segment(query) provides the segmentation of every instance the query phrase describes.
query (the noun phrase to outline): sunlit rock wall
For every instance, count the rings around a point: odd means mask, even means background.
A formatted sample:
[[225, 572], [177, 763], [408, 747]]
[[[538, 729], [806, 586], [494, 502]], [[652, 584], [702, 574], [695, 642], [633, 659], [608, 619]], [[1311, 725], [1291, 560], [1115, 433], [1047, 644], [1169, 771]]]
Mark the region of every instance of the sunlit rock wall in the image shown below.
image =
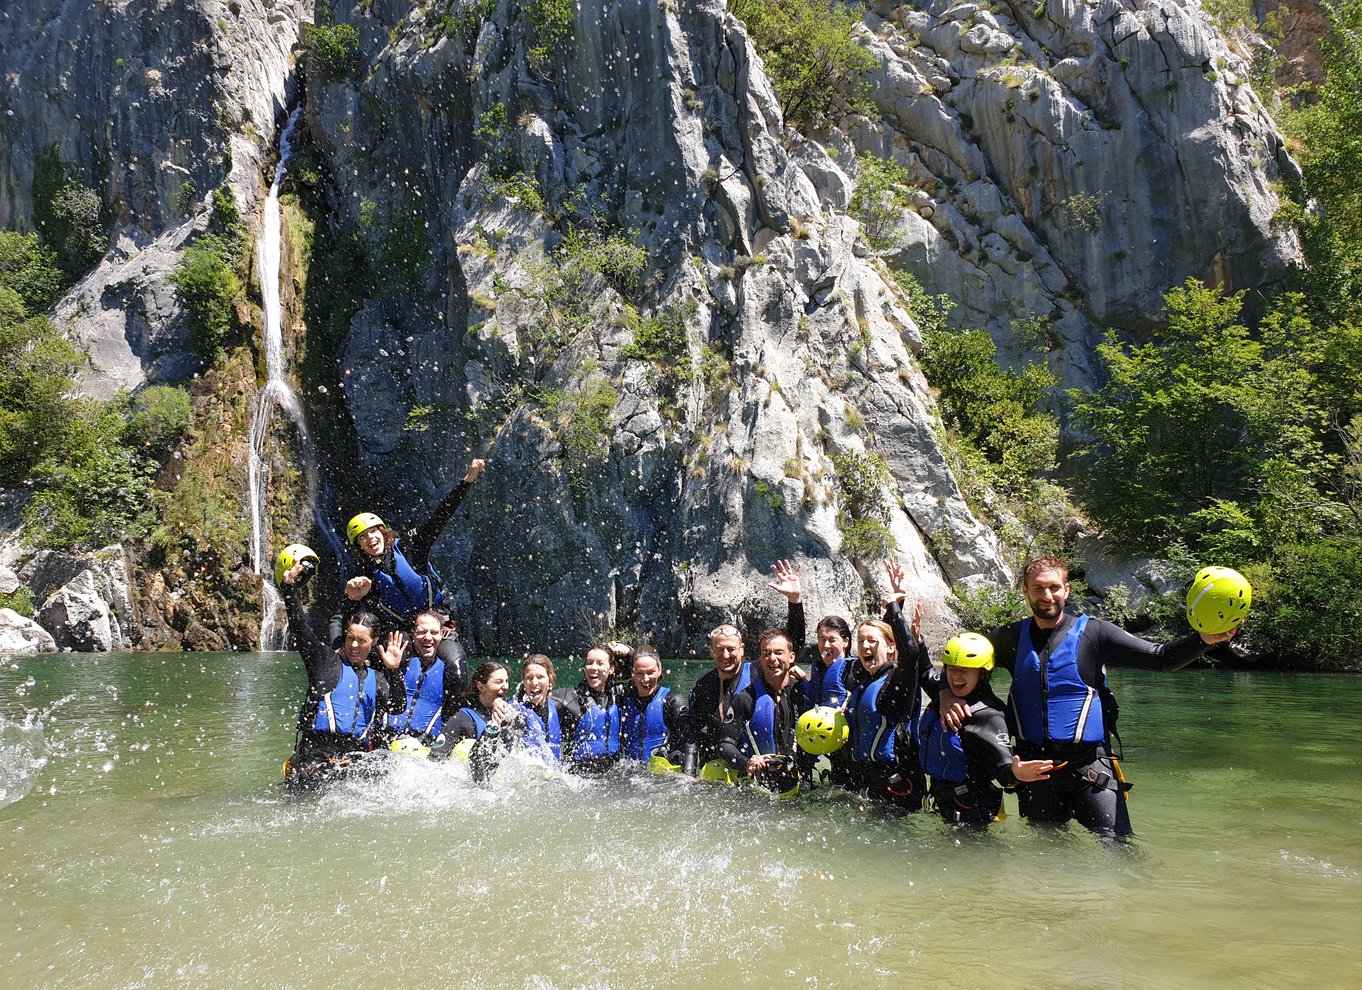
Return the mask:
[[230, 183], [245, 215], [252, 216], [262, 191], [259, 170], [270, 149], [278, 116], [294, 92], [292, 51], [309, 6], [300, 0], [16, 0], [0, 5], [0, 177], [0, 227], [31, 230], [31, 187], [36, 160], [52, 148], [74, 176], [97, 191], [110, 207], [115, 226], [108, 256], [57, 307], [58, 320], [93, 357], [85, 389], [103, 398], [119, 387], [135, 388], [145, 381], [183, 378], [198, 366], [186, 349], [182, 314], [168, 281], [188, 236], [206, 221], [205, 207], [213, 188]]
[[865, 18], [869, 47], [881, 61], [873, 95], [882, 120], [847, 125], [857, 147], [895, 158], [909, 170], [920, 189], [914, 213], [907, 216], [894, 260], [917, 274], [931, 291], [948, 293], [958, 306], [957, 323], [989, 328], [1014, 358], [1022, 353], [1011, 323], [1036, 316], [1055, 322], [1053, 366], [1072, 387], [1090, 383], [1093, 346], [1108, 327], [1140, 332], [1160, 321], [1163, 293], [1191, 276], [1233, 291], [1276, 281], [1302, 255], [1295, 235], [1272, 224], [1284, 181], [1300, 175], [1248, 81], [1248, 65], [1229, 49], [1196, 3], [1069, 0], [984, 5], [941, 0], [912, 6], [877, 0]]

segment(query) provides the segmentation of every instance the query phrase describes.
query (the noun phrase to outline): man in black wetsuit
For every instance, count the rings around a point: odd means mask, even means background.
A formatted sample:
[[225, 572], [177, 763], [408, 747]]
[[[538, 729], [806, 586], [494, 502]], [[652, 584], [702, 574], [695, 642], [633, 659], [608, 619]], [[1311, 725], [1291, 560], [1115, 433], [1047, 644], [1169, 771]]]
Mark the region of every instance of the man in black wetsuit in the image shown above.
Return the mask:
[[[732, 720], [722, 726], [719, 748], [720, 757], [733, 769], [762, 779], [763, 772], [770, 771], [784, 777], [793, 776], [796, 750], [795, 727], [801, 709], [802, 685], [790, 674], [795, 662], [795, 646], [785, 630], [772, 629], [762, 635], [759, 646], [760, 675], [732, 698]], [[793, 779], [776, 784], [771, 788], [779, 793], [789, 790]]]
[[[989, 631], [997, 664], [1013, 674], [1008, 704], [1008, 724], [1016, 739], [1015, 753], [1024, 760], [1053, 760], [1055, 767], [1049, 779], [1020, 785], [1018, 792], [1020, 814], [1033, 821], [1060, 825], [1072, 819], [1102, 836], [1128, 836], [1132, 831], [1124, 795], [1125, 787], [1111, 756], [1110, 735], [1116, 716], [1116, 703], [1105, 681], [1106, 664], [1165, 672], [1178, 670], [1202, 655], [1210, 646], [1230, 640], [1234, 631], [1212, 635], [1195, 633], [1164, 646], [1133, 636], [1112, 623], [1065, 611], [1070, 592], [1067, 564], [1060, 558], [1048, 555], [1028, 562], [1022, 570], [1023, 591], [1033, 616]], [[945, 722], [957, 730], [963, 722], [963, 712], [947, 692], [940, 699]]]
[[710, 632], [708, 640], [709, 653], [715, 668], [701, 676], [693, 687], [687, 708], [690, 725], [689, 737], [697, 745], [699, 765], [718, 758], [724, 723], [732, 719], [731, 704], [733, 695], [747, 686], [750, 675], [748, 666], [743, 660], [744, 646], [740, 632], [734, 625], [725, 622]]

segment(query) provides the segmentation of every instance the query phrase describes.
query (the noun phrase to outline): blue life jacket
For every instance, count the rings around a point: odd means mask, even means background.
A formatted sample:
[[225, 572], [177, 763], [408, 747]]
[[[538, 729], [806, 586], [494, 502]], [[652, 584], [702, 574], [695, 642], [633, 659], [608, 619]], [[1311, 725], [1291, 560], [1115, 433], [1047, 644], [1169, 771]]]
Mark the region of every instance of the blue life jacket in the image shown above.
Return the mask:
[[763, 679], [759, 678], [752, 682], [751, 686], [754, 697], [753, 714], [748, 722], [740, 744], [740, 750], [746, 758], [755, 755], [775, 755], [779, 752], [776, 722], [776, 699]]
[[403, 712], [386, 716], [386, 727], [397, 732], [408, 732], [433, 739], [439, 736], [442, 730], [442, 709], [444, 701], [444, 681], [445, 665], [444, 660], [437, 658], [428, 669], [423, 668], [419, 657], [412, 657], [403, 676], [406, 695], [406, 707]]
[[846, 710], [846, 715], [850, 729], [850, 740], [853, 759], [859, 763], [892, 763], [894, 759], [895, 724], [881, 714], [878, 708], [878, 696], [889, 680], [889, 667], [869, 684], [856, 686]]
[[637, 699], [632, 691], [626, 692], [620, 716], [620, 750], [625, 757], [645, 763], [655, 750], [665, 745], [667, 740], [667, 729], [664, 716], [664, 703], [671, 690], [665, 686], [659, 688], [644, 709], [640, 711]]
[[348, 663], [343, 663], [337, 684], [319, 700], [317, 711], [311, 728], [316, 731], [325, 731], [364, 740], [368, 738], [375, 717], [377, 675], [373, 669], [363, 668], [361, 673]]
[[1043, 663], [1031, 640], [1032, 619], [1024, 620], [1021, 625], [1017, 655], [1009, 698], [1019, 739], [1035, 743], [1087, 744], [1104, 742], [1106, 736], [1100, 692], [1082, 681], [1077, 662], [1078, 648], [1089, 617], [1085, 615], [1077, 618]]
[[460, 709], [460, 711], [469, 715], [474, 723], [475, 731], [474, 739], [480, 739], [484, 733], [487, 725], [486, 719], [473, 707], [466, 706]]
[[364, 570], [352, 565], [351, 572], [371, 577], [380, 607], [379, 611], [386, 613], [385, 618], [392, 624], [407, 628], [420, 611], [436, 607], [443, 602], [443, 585], [438, 573], [430, 566], [426, 574], [419, 573], [409, 562], [402, 551], [402, 539], [395, 539], [392, 551], [393, 573], [389, 574], [371, 562]]
[[820, 660], [814, 662], [809, 677], [803, 684], [804, 711], [820, 706], [840, 707], [849, 695], [843, 681], [843, 677], [848, 658], [841, 658], [833, 661], [825, 670]]
[[545, 706], [548, 723], [532, 708], [526, 703], [520, 701], [512, 702], [527, 714], [527, 722], [526, 745], [532, 748], [539, 748], [551, 753], [555, 760], [561, 760], [562, 752], [562, 732], [556, 704], [551, 697], [546, 699]]
[[583, 695], [584, 706], [576, 730], [571, 754], [574, 759], [595, 759], [616, 755], [620, 752], [620, 714], [618, 706], [607, 697], [608, 707], [603, 707]]
[[913, 734], [916, 739], [923, 770], [932, 778], [933, 782], [964, 783], [968, 776], [968, 764], [959, 733], [948, 730], [941, 720], [936, 706], [931, 706], [923, 711], [913, 728]]

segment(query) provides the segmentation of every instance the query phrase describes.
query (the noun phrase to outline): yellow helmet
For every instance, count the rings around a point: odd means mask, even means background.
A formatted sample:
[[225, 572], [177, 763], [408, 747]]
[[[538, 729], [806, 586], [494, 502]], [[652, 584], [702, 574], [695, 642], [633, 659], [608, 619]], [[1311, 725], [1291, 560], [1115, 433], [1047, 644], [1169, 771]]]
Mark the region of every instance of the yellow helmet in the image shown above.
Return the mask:
[[423, 759], [428, 757], [430, 753], [430, 747], [424, 744], [418, 739], [411, 736], [404, 735], [396, 737], [392, 740], [389, 747], [392, 752], [399, 754]]
[[740, 778], [739, 773], [722, 760], [716, 759], [707, 762], [700, 768], [699, 777], [702, 781], [715, 783], [736, 784]]
[[1198, 571], [1188, 592], [1186, 601], [1188, 621], [1197, 632], [1209, 635], [1224, 633], [1239, 626], [1246, 618], [1252, 599], [1251, 585], [1244, 576], [1237, 571], [1227, 567], [1207, 566]]
[[994, 667], [994, 649], [992, 643], [983, 635], [972, 632], [965, 632], [957, 635], [948, 641], [943, 651], [942, 660], [943, 665], [967, 668], [975, 668], [990, 672]]
[[682, 767], [674, 763], [659, 749], [653, 753], [648, 762], [648, 768], [654, 775], [665, 775], [682, 771]]
[[300, 563], [306, 565], [295, 583], [300, 586], [310, 579], [320, 562], [316, 553], [310, 548], [301, 544], [291, 544], [281, 550], [276, 560], [274, 571], [274, 580], [276, 585], [282, 585], [284, 576], [287, 572]]
[[843, 711], [827, 706], [818, 706], [801, 715], [796, 726], [796, 742], [801, 749], [813, 755], [829, 754], [838, 750], [848, 741], [850, 729]]
[[374, 527], [385, 525], [382, 519], [376, 514], [369, 512], [361, 512], [350, 519], [347, 525], [347, 540], [352, 543], [363, 533]]

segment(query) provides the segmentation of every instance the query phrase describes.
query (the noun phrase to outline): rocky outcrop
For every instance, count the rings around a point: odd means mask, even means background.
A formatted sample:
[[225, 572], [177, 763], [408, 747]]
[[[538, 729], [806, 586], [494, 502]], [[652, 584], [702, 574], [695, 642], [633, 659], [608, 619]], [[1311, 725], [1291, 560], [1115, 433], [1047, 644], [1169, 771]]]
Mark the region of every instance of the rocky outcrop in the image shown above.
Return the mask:
[[112, 0], [17, 0], [0, 10], [0, 137], [7, 151], [0, 159], [0, 227], [23, 230], [31, 225], [33, 170], [42, 156], [53, 149], [70, 174], [98, 191], [115, 221], [109, 255], [58, 307], [58, 319], [91, 354], [93, 365], [84, 378], [90, 394], [105, 397], [118, 388], [183, 377], [199, 365], [186, 351], [180, 309], [166, 280], [176, 264], [178, 247], [204, 222], [211, 190], [228, 183], [248, 217], [262, 194], [260, 170], [269, 153], [278, 118], [295, 94], [292, 53], [310, 6], [298, 0]]
[[140, 635], [129, 583], [128, 562], [123, 547], [115, 545], [88, 555], [74, 555], [53, 551], [39, 551], [21, 571], [21, 578], [33, 591], [35, 601], [41, 602], [34, 618], [51, 632], [57, 648], [85, 652], [103, 652], [128, 649], [137, 645]]
[[0, 608], [0, 656], [22, 656], [45, 652], [53, 652], [57, 648], [52, 636], [37, 623], [8, 608]]
[[1092, 382], [1092, 350], [1106, 328], [1145, 331], [1161, 319], [1163, 293], [1191, 277], [1235, 291], [1276, 281], [1302, 254], [1294, 235], [1273, 225], [1281, 182], [1300, 175], [1248, 81], [1248, 65], [1225, 44], [1195, 3], [1066, 0], [989, 6], [945, 0], [910, 6], [879, 0], [865, 19], [869, 46], [881, 61], [873, 92], [882, 120], [851, 125], [855, 147], [898, 160], [916, 183], [915, 209], [903, 219], [895, 261], [916, 274], [930, 291], [947, 293], [957, 305], [956, 322], [989, 328], [1014, 360], [1037, 345], [1013, 325], [1037, 317], [1054, 325], [1043, 333], [1051, 365], [1069, 387]]

